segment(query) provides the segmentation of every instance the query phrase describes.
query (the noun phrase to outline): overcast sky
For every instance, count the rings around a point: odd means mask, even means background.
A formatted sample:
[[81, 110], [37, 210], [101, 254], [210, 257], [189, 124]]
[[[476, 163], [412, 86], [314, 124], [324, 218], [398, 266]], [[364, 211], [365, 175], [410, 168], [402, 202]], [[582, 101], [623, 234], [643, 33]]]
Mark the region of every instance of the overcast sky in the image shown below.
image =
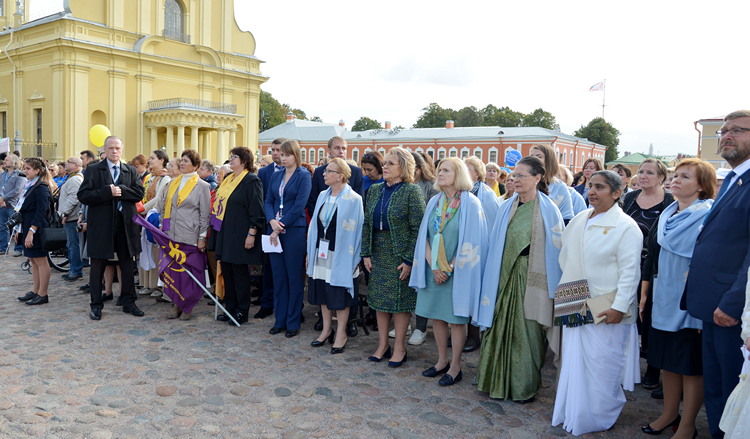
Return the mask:
[[332, 124], [343, 118], [349, 128], [361, 115], [409, 128], [431, 101], [456, 110], [470, 105], [482, 109], [489, 103], [528, 113], [540, 107], [554, 114], [563, 132], [571, 133], [602, 113], [602, 92], [589, 92], [589, 86], [606, 79], [606, 119], [622, 132], [619, 151], [647, 152], [650, 143], [658, 154], [696, 153], [698, 135], [692, 123], [699, 119], [720, 116], [737, 109], [750, 108], [750, 44], [750, 1], [636, 0], [625, 2], [574, 0], [568, 2], [544, 0], [517, 2], [504, 1], [382, 0], [376, 2], [328, 0], [314, 2], [297, 0], [272, 1], [234, 0], [238, 26], [253, 33], [257, 44], [255, 55], [264, 61], [262, 73], [271, 77], [262, 88], [281, 101]]

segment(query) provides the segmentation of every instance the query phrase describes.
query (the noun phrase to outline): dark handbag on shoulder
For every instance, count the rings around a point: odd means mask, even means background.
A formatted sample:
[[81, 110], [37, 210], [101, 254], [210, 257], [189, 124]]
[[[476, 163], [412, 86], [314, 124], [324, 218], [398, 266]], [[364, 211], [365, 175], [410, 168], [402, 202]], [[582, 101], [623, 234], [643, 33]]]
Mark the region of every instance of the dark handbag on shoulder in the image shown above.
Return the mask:
[[66, 247], [67, 243], [67, 236], [62, 223], [62, 220], [55, 208], [55, 197], [52, 197], [52, 201], [48, 218], [48, 227], [42, 227], [39, 231], [42, 249], [45, 251], [52, 251], [59, 250]]

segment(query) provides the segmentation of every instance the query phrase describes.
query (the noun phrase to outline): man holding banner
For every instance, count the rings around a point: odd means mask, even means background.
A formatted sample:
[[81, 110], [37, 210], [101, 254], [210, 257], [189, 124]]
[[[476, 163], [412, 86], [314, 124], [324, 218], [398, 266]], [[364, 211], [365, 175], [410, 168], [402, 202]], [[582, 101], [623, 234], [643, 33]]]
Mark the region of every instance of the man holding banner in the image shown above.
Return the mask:
[[131, 219], [137, 212], [135, 204], [144, 197], [144, 189], [134, 167], [120, 161], [123, 148], [122, 139], [110, 135], [104, 142], [104, 159], [94, 165], [88, 166], [78, 192], [79, 201], [88, 206], [88, 254], [91, 259], [90, 279], [91, 311], [89, 316], [93, 320], [100, 320], [103, 304], [101, 291], [103, 274], [108, 260], [114, 259], [116, 253], [121, 272], [120, 282], [122, 289], [120, 301], [123, 305], [123, 312], [139, 317], [145, 314], [135, 305], [136, 295], [133, 271], [133, 257], [140, 252], [140, 229]]

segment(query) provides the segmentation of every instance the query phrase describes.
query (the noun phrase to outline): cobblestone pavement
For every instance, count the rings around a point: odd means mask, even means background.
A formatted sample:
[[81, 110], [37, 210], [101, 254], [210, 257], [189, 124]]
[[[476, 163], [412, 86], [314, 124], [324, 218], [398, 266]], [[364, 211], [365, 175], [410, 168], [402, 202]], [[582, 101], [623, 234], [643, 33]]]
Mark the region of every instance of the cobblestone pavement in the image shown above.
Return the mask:
[[[464, 355], [464, 381], [446, 389], [438, 386], [437, 379], [422, 378], [420, 372], [437, 358], [431, 332], [425, 345], [409, 347], [409, 361], [396, 370], [366, 360], [377, 345], [377, 334], [361, 334], [349, 340], [344, 355], [331, 355], [328, 348], [312, 348], [309, 344], [315, 337], [313, 307], [305, 307], [306, 322], [297, 338], [268, 334], [272, 320], [252, 320], [238, 329], [213, 320], [213, 307], [200, 302], [190, 321], [167, 320], [169, 305], [140, 297], [137, 304], [147, 315], [137, 319], [107, 301], [101, 322], [88, 319], [88, 296], [77, 289], [83, 282], [67, 283], [53, 270], [49, 304], [29, 307], [15, 299], [30, 289], [31, 275], [19, 268], [23, 258], [0, 259], [0, 348], [0, 438], [207, 438], [340, 438], [549, 438], [570, 436], [561, 427], [551, 427], [554, 371], [549, 365], [544, 368], [542, 388], [536, 401], [525, 405], [490, 399], [472, 386], [478, 360], [478, 351]], [[584, 436], [594, 438], [623, 438], [644, 437], [638, 426], [659, 416], [661, 402], [649, 398], [649, 392], [640, 387], [627, 395], [629, 401], [615, 426], [609, 431]], [[699, 418], [700, 437], [708, 436], [704, 411]]]

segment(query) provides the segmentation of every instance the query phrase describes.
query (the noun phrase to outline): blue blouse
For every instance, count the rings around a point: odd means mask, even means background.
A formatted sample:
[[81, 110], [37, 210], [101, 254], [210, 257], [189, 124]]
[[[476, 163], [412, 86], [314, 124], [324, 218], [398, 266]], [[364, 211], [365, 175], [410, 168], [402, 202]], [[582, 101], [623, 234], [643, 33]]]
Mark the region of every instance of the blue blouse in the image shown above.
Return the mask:
[[402, 187], [403, 181], [390, 186], [386, 183], [384, 187], [382, 195], [375, 207], [373, 217], [373, 227], [377, 230], [391, 230], [388, 222], [387, 213], [391, 197], [396, 191]]

